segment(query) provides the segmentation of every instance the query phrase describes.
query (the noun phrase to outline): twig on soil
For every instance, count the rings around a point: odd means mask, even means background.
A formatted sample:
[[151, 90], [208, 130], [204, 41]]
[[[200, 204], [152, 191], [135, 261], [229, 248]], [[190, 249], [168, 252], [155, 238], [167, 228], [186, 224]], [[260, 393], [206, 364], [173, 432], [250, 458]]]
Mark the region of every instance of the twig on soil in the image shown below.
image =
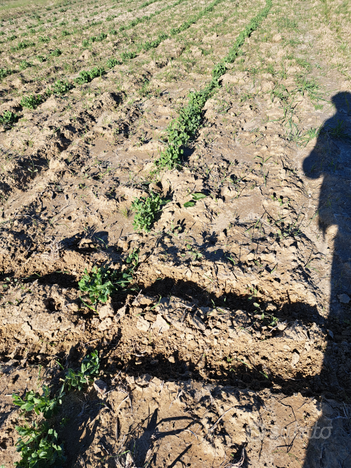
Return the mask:
[[79, 460], [80, 464], [82, 461], [83, 468], [86, 468], [86, 466], [83, 458], [80, 456]]
[[223, 468], [239, 468], [243, 466], [245, 460], [246, 450], [245, 452], [245, 447], [242, 448], [241, 456], [239, 461], [235, 463], [230, 463], [224, 466], [226, 467]]
[[111, 457], [112, 455], [112, 454], [108, 448], [106, 448], [104, 444], [103, 445], [102, 441], [100, 441], [101, 446], [102, 446], [106, 453], [108, 453]]
[[122, 401], [118, 406], [116, 410], [117, 411], [118, 411], [122, 404], [129, 398], [129, 393]]
[[119, 419], [117, 415], [116, 420], [116, 430], [115, 435], [116, 441], [118, 441], [119, 435]]
[[225, 411], [217, 420], [214, 424], [209, 430], [210, 433], [214, 432], [213, 431], [221, 420], [225, 415], [226, 414], [231, 410], [236, 407], [234, 406], [232, 406], [232, 407]]
[[83, 402], [82, 408], [81, 412], [77, 415], [79, 417], [83, 415], [85, 408], [87, 404], [85, 401], [85, 403]]
[[189, 429], [185, 429], [186, 432], [189, 432], [193, 435], [198, 439], [198, 435]]
[[95, 339], [88, 342], [83, 345], [86, 347], [87, 347], [92, 343], [96, 342], [100, 340], [100, 338], [96, 339]]
[[182, 389], [179, 389], [177, 393], [177, 394], [176, 398], [172, 401], [169, 407], [169, 409], [170, 409], [175, 401], [180, 398], [180, 396], [184, 393]]

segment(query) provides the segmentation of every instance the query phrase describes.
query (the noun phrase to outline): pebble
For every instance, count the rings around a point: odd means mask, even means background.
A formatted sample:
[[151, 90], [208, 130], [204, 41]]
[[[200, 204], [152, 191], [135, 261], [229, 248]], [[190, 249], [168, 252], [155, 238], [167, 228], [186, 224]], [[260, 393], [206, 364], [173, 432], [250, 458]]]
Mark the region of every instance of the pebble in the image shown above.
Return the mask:
[[351, 301], [350, 297], [346, 294], [340, 294], [342, 295], [338, 295], [338, 297], [339, 301], [343, 304], [347, 304]]

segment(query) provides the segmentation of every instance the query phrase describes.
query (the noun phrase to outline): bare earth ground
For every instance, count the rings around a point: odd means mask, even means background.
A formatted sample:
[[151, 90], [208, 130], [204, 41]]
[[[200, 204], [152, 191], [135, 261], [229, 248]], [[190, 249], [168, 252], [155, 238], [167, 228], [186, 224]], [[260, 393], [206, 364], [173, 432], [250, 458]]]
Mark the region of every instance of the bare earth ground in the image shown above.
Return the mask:
[[[202, 89], [211, 78], [212, 67], [224, 56], [248, 22], [265, 4], [224, 0], [185, 31], [111, 69], [107, 73], [60, 96], [50, 96], [34, 110], [21, 107], [22, 96], [42, 93], [58, 79], [75, 79], [80, 71], [106, 65], [106, 61], [177, 26], [210, 3], [189, 0], [123, 32], [108, 32], [173, 3], [156, 2], [141, 8], [141, 2], [75, 2], [2, 10], [0, 67], [14, 71], [0, 81], [0, 115], [9, 109], [21, 117], [11, 128], [0, 125], [1, 261], [0, 336], [0, 462], [7, 468], [20, 459], [15, 446], [18, 436], [14, 427], [22, 420], [11, 396], [48, 384], [57, 390], [63, 372], [57, 363], [78, 369], [84, 355], [97, 348], [101, 361], [101, 379], [107, 384], [108, 394], [101, 395], [93, 388], [67, 395], [56, 424], [67, 458], [66, 467], [225, 467], [351, 467], [351, 206], [351, 110], [350, 3], [337, 0], [275, 1], [267, 18], [243, 45], [240, 56], [221, 79], [221, 87], [205, 105], [201, 127], [184, 154], [182, 169], [164, 170], [150, 178], [154, 163], [165, 144], [165, 129], [187, 102], [189, 91]], [[85, 271], [106, 263], [116, 270], [123, 265], [128, 254], [138, 249], [139, 259], [132, 286], [93, 311], [83, 305], [78, 283]], [[169, 200], [150, 233], [134, 231], [132, 200], [147, 195], [151, 189]], [[82, 40], [104, 32], [108, 36], [83, 48]], [[184, 204], [200, 191], [207, 196], [186, 209]], [[16, 51], [12, 47], [24, 39], [35, 44]], [[93, 20], [99, 24], [80, 30]], [[24, 59], [30, 66], [19, 69]], [[51, 55], [59, 47], [61, 55]]]

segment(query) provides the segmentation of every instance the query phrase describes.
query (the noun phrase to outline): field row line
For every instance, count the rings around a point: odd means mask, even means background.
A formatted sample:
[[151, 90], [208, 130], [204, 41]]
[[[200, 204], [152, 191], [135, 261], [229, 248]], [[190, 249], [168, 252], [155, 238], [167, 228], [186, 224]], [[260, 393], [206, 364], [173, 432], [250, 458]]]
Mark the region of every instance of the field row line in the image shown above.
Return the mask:
[[[33, 110], [41, 104], [52, 95], [60, 96], [65, 94], [76, 86], [76, 84], [81, 85], [91, 82], [95, 78], [105, 75], [106, 71], [104, 67], [95, 67], [90, 70], [84, 70], [80, 72], [78, 77], [72, 82], [65, 80], [59, 80], [54, 83], [53, 87], [49, 87], [43, 94], [23, 96], [21, 100], [21, 107]], [[211, 4], [206, 7], [191, 19], [183, 23], [177, 28], [172, 28], [169, 34], [162, 34], [154, 41], [148, 41], [138, 46], [137, 51], [147, 51], [153, 48], [157, 48], [162, 42], [179, 34], [189, 28], [207, 14], [213, 11], [216, 6], [224, 0], [214, 0]], [[106, 68], [111, 69], [128, 61], [137, 57], [137, 52], [125, 52], [121, 54], [121, 60], [112, 58], [107, 61]], [[0, 118], [0, 122], [8, 128], [12, 127], [19, 119], [19, 116], [10, 111], [6, 111]], [[188, 0], [177, 0], [177, 4]], [[1, 68], [0, 70], [0, 78], [1, 76]]]
[[[181, 168], [181, 159], [184, 152], [184, 148], [195, 135], [201, 124], [204, 105], [207, 101], [221, 86], [219, 80], [226, 72], [228, 68], [227, 65], [234, 62], [247, 38], [259, 27], [262, 22], [268, 15], [272, 7], [272, 0], [266, 0], [266, 5], [249, 23], [241, 32], [229, 52], [219, 63], [215, 65], [212, 71], [212, 79], [203, 90], [191, 93], [189, 97], [189, 101], [187, 106], [180, 110], [179, 117], [171, 122], [166, 131], [167, 135], [167, 146], [160, 156], [155, 162], [156, 169], [150, 174], [151, 177], [162, 169], [168, 169]], [[150, 231], [155, 221], [159, 217], [163, 207], [166, 203], [158, 194], [151, 192], [148, 197], [143, 197], [134, 200], [133, 207], [135, 211], [134, 228], [138, 230]]]
[[[177, 0], [174, 4], [168, 5], [162, 9], [148, 16], [144, 16], [131, 21], [128, 25], [119, 27], [119, 32], [130, 29], [139, 24], [149, 21], [156, 16], [167, 10], [172, 9], [184, 2], [189, 0]], [[22, 50], [37, 45], [31, 41], [22, 41], [12, 48], [13, 51], [18, 50]], [[0, 80], [8, 76], [13, 74], [20, 73], [21, 70], [13, 70], [6, 68], [0, 67]], [[88, 46], [91, 42], [101, 41], [107, 38], [107, 33], [101, 33], [100, 36], [89, 39], [83, 40], [83, 47]], [[44, 37], [38, 39], [43, 42], [47, 42], [50, 40]], [[61, 51], [58, 49], [56, 49], [57, 55], [61, 55]], [[127, 52], [126, 59], [130, 58], [134, 58], [134, 56], [129, 56]], [[116, 31], [115, 31], [109, 33], [115, 35]], [[140, 50], [144, 49], [143, 44]], [[55, 55], [55, 51], [53, 51], [52, 55]], [[113, 66], [117, 65], [117, 61]]]

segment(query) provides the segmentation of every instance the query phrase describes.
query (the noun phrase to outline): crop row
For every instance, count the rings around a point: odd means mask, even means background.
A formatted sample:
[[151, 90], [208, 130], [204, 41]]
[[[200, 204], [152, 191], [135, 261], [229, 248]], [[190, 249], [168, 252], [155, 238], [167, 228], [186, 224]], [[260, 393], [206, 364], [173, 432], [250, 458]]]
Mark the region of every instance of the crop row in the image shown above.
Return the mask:
[[[175, 3], [168, 5], [160, 10], [148, 16], [144, 16], [135, 20], [134, 20], [126, 25], [120, 27], [120, 31], [126, 29], [130, 29], [138, 24], [147, 22], [154, 18], [161, 13], [176, 7], [176, 6], [188, 0], [177, 0]], [[95, 42], [100, 42], [106, 39], [108, 35], [104, 32], [102, 32], [97, 36], [92, 36], [83, 40], [82, 44], [84, 49]], [[20, 66], [20, 70], [17, 70], [9, 68], [0, 67], [0, 79], [30, 67], [29, 61], [27, 66]], [[27, 41], [20, 41], [17, 45], [12, 47], [12, 51], [18, 51], [37, 46], [34, 42], [26, 40]], [[50, 55], [55, 57], [62, 55], [62, 45], [61, 48], [56, 45], [55, 49], [51, 51]], [[47, 36], [41, 36], [38, 40], [42, 43], [48, 43], [51, 39]], [[114, 38], [118, 32], [114, 29], [109, 32]], [[37, 56], [37, 59], [41, 62], [46, 60], [44, 56]], [[65, 33], [63, 37], [64, 37], [68, 34]], [[144, 49], [142, 46], [140, 50]]]
[[[201, 124], [203, 108], [207, 100], [217, 91], [220, 86], [219, 80], [227, 71], [227, 64], [232, 64], [236, 59], [243, 44], [253, 31], [257, 30], [261, 23], [267, 16], [272, 6], [272, 0], [266, 0], [266, 5], [249, 23], [239, 35], [229, 52], [220, 62], [216, 64], [212, 71], [212, 79], [204, 89], [190, 94], [188, 105], [181, 109], [178, 118], [172, 121], [167, 129], [167, 144], [166, 148], [155, 162], [156, 169], [151, 175], [160, 170], [165, 168], [170, 169], [181, 168], [181, 160], [185, 147], [196, 134]], [[150, 230], [153, 224], [159, 218], [162, 207], [165, 204], [158, 194], [151, 192], [148, 197], [144, 197], [134, 200], [133, 207], [136, 212], [134, 223], [135, 230]], [[140, 220], [145, 218], [149, 219], [147, 225], [141, 223]]]
[[[80, 72], [78, 77], [73, 82], [66, 80], [58, 80], [41, 95], [34, 95], [24, 96], [21, 101], [22, 107], [34, 109], [43, 102], [48, 97], [52, 95], [63, 95], [73, 88], [76, 84], [80, 85], [91, 82], [96, 77], [104, 75], [106, 71], [104, 67], [95, 67], [90, 70], [84, 70]], [[177, 28], [172, 28], [169, 35], [165, 34], [161, 34], [155, 41], [147, 41], [141, 44], [137, 47], [137, 52], [125, 52], [121, 54], [120, 60], [113, 58], [108, 59], [106, 65], [108, 69], [112, 68], [136, 57], [138, 52], [142, 50], [148, 51], [159, 46], [161, 42], [184, 31], [214, 9], [213, 8], [223, 0], [214, 0], [210, 5], [206, 7], [191, 19], [183, 23]], [[0, 118], [5, 126], [9, 128], [18, 120], [18, 116], [7, 111]], [[5, 77], [10, 73], [8, 69], [0, 69], [0, 76]], [[22, 62], [22, 69], [25, 69], [29, 64]], [[60, 54], [59, 49], [55, 53]], [[185, 0], [178, 0], [179, 3]]]
[[[73, 17], [71, 25], [67, 19], [60, 20], [51, 14], [48, 16], [48, 23], [44, 28], [45, 22], [40, 19], [39, 15], [35, 16], [39, 21], [35, 24], [28, 24], [26, 27], [28, 31], [21, 32], [22, 37], [28, 36], [28, 34], [34, 35], [34, 34], [47, 31], [52, 31], [54, 27], [54, 32], [59, 32], [59, 26], [66, 28], [61, 31], [62, 34], [64, 31], [69, 32], [66, 27], [73, 27], [75, 31], [74, 34], [79, 34], [84, 30], [104, 23], [105, 22], [111, 22], [126, 12], [125, 9], [116, 14], [112, 15], [110, 13], [107, 17], [97, 21], [93, 20], [88, 24], [82, 25], [77, 29], [77, 22], [82, 23], [83, 16], [81, 10], [79, 13], [79, 20], [77, 17]], [[7, 42], [11, 42], [18, 38], [19, 30], [22, 28], [15, 28], [17, 29], [7, 31], [8, 34], [0, 43], [4, 44]], [[152, 1], [145, 2], [141, 5], [134, 8], [128, 8], [127, 12], [136, 12], [160, 0], [150, 0]], [[6, 36], [4, 31], [0, 30], [0, 36]], [[99, 12], [95, 12], [91, 16], [95, 17]], [[106, 13], [106, 8], [103, 8], [103, 13]], [[61, 21], [58, 24], [57, 21]], [[38, 29], [34, 28], [38, 27]]]

